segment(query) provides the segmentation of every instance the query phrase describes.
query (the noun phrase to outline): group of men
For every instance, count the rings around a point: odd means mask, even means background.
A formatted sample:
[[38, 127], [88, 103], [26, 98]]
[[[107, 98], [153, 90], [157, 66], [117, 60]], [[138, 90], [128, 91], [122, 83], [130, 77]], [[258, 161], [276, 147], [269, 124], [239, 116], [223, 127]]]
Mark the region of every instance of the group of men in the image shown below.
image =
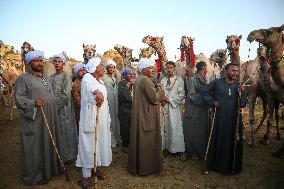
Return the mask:
[[[138, 63], [138, 72], [137, 76], [132, 68], [127, 67], [121, 74], [122, 78], [116, 68], [116, 63], [109, 59], [104, 65], [101, 59], [97, 57], [90, 59], [87, 64], [79, 63], [73, 68], [74, 82], [63, 70], [66, 59], [62, 54], [56, 55], [52, 59], [56, 72], [48, 79], [43, 72], [43, 51], [32, 51], [26, 54], [25, 58], [29, 71], [20, 76], [15, 83], [15, 102], [21, 116], [21, 176], [26, 184], [45, 184], [50, 178], [59, 175], [59, 167], [54, 148], [58, 148], [61, 159], [67, 164], [76, 159], [76, 167], [82, 167], [82, 178], [79, 183], [84, 188], [92, 188], [91, 177], [95, 175], [100, 179], [106, 179], [100, 166], [109, 166], [112, 161], [112, 153], [117, 153], [117, 146], [122, 143], [122, 151], [128, 154], [128, 169], [130, 173], [137, 175], [146, 175], [156, 172], [161, 172], [163, 165], [163, 151], [178, 155], [179, 159], [184, 160], [190, 158], [203, 160], [207, 156], [207, 165], [209, 169], [223, 173], [237, 173], [241, 171], [243, 138], [242, 133], [243, 126], [241, 109], [246, 103], [247, 99], [244, 93], [244, 87], [238, 83], [238, 66], [233, 64], [226, 65], [223, 77], [207, 84], [205, 77], [207, 72], [206, 62], [197, 62], [195, 75], [187, 81], [175, 74], [175, 63], [171, 61], [167, 62], [165, 66], [167, 74], [158, 84], [154, 78], [155, 72], [155, 61], [142, 57]], [[56, 141], [56, 146], [52, 145], [52, 140]], [[189, 91], [185, 95], [185, 87]], [[94, 173], [93, 167], [98, 167]]]

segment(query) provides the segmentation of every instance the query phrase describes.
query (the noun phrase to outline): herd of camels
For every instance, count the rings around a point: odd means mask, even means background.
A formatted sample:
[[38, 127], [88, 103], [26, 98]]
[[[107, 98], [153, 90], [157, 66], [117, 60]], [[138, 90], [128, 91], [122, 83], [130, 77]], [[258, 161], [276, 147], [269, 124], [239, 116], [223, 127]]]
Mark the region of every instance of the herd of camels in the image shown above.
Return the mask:
[[[186, 80], [190, 78], [194, 71], [194, 63], [200, 61], [206, 61], [208, 68], [207, 78], [208, 82], [220, 77], [225, 64], [231, 62], [240, 65], [240, 82], [246, 83], [249, 100], [248, 106], [249, 108], [249, 123], [250, 127], [249, 146], [256, 145], [255, 134], [263, 124], [267, 117], [267, 125], [265, 134], [261, 142], [267, 144], [269, 143], [270, 133], [270, 128], [275, 115], [277, 130], [275, 138], [279, 140], [280, 136], [278, 124], [279, 122], [279, 116], [278, 112], [280, 104], [284, 105], [284, 60], [283, 55], [284, 41], [284, 24], [281, 26], [255, 30], [248, 35], [247, 40], [251, 42], [255, 41], [259, 43], [259, 47], [257, 50], [257, 57], [253, 60], [242, 63], [240, 60], [239, 51], [242, 36], [234, 35], [227, 36], [226, 41], [227, 46], [226, 49], [218, 49], [212, 53], [209, 59], [202, 53], [195, 55], [193, 49], [194, 38], [186, 36], [182, 36], [180, 45], [181, 57], [177, 62], [177, 73]], [[0, 107], [2, 112], [5, 105], [8, 105], [10, 112], [10, 119], [13, 120], [12, 110], [13, 106], [13, 84], [17, 77], [26, 71], [23, 57], [28, 52], [34, 49], [29, 43], [24, 42], [21, 48], [21, 53], [15, 53], [13, 47], [1, 44], [0, 65]], [[96, 45], [87, 45], [83, 44], [83, 56], [85, 64], [91, 57], [100, 56], [103, 60], [112, 59], [118, 64], [118, 69], [122, 70], [125, 66], [129, 66], [138, 59], [132, 57], [132, 49], [121, 45], [115, 45], [114, 48], [106, 52], [102, 55], [96, 54]], [[149, 45], [149, 47], [140, 49], [139, 59], [145, 57], [150, 58], [154, 53], [158, 55], [157, 68], [160, 74], [164, 74], [165, 65], [168, 60], [163, 40], [163, 37], [154, 37], [147, 35], [141, 41]], [[255, 119], [254, 110], [257, 97], [261, 97], [263, 104], [263, 112], [261, 121], [255, 129]], [[55, 71], [49, 59], [44, 62], [44, 72], [48, 75]], [[71, 68], [78, 62], [70, 61], [65, 67], [65, 71], [71, 75]], [[229, 55], [229, 60], [226, 59]]]

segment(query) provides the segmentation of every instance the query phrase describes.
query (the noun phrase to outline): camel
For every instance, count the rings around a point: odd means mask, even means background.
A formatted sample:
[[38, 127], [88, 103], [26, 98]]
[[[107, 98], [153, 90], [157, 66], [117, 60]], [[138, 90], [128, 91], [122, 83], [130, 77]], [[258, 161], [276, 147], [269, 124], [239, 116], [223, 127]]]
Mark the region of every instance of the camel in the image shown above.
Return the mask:
[[144, 58], [151, 58], [151, 56], [155, 53], [156, 53], [155, 49], [151, 47], [146, 47], [148, 48], [140, 48], [140, 50], [139, 59]]
[[14, 105], [13, 96], [13, 86], [15, 81], [18, 76], [22, 74], [22, 67], [23, 69], [22, 63], [23, 65], [22, 57], [19, 53], [15, 53], [14, 51], [14, 47], [9, 45], [1, 44], [1, 50], [5, 50], [1, 52], [1, 64], [2, 72], [1, 76], [2, 84], [4, 87], [1, 93], [0, 99], [2, 108], [2, 112], [6, 104], [7, 106], [8, 104], [10, 115], [10, 120], [13, 120], [13, 113], [12, 109]]
[[[250, 42], [256, 41], [260, 43], [265, 46], [268, 50], [267, 49], [268, 56], [267, 54], [268, 59], [263, 59], [260, 63], [260, 82], [262, 87], [266, 94], [269, 108], [269, 117], [267, 121], [266, 133], [263, 137], [262, 143], [269, 144], [270, 128], [272, 124], [273, 119], [273, 115], [275, 107], [277, 107], [277, 103], [284, 104], [284, 68], [283, 49], [284, 43], [283, 45], [284, 38], [282, 32], [284, 29], [284, 24], [279, 27], [272, 27], [268, 29], [260, 29], [252, 31], [248, 36], [247, 39]], [[281, 134], [277, 133], [276, 136], [279, 135], [279, 139]], [[278, 113], [274, 116], [278, 118]]]
[[180, 47], [181, 53], [181, 60], [182, 62], [185, 57], [186, 67], [185, 65], [186, 75], [187, 79], [191, 77], [192, 77], [194, 69], [195, 63], [195, 58], [194, 54], [193, 47], [194, 38], [189, 37], [184, 35], [183, 37], [182, 35]]
[[230, 35], [229, 37], [228, 35], [226, 39], [227, 47], [228, 52], [229, 50], [230, 62], [238, 65], [242, 64], [241, 63], [239, 54], [240, 40], [242, 39], [242, 35], [239, 36], [235, 35]]
[[95, 57], [96, 51], [96, 45], [85, 45], [83, 42], [83, 45], [82, 45], [84, 53], [83, 52], [84, 63], [87, 64], [88, 60], [94, 57]]
[[227, 50], [225, 49], [218, 49], [215, 51], [210, 55], [209, 62], [210, 63], [212, 68], [213, 68], [213, 73], [212, 78], [213, 80], [218, 78], [218, 79], [222, 77], [223, 75], [225, 65], [229, 62], [227, 60], [227, 56], [226, 54]]
[[[147, 35], [142, 39], [142, 43], [143, 42], [147, 44], [151, 47], [154, 48], [158, 55], [158, 56], [160, 63], [160, 67], [158, 64], [157, 69], [158, 73], [159, 72], [157, 76], [157, 81], [160, 81], [161, 78], [166, 75], [165, 66], [168, 60], [166, 54], [165, 48], [163, 40], [163, 37], [155, 37]], [[162, 77], [159, 75], [162, 74]]]
[[132, 53], [133, 49], [129, 48], [128, 47], [117, 44], [114, 47], [114, 48], [122, 57], [124, 61], [123, 67], [130, 66], [132, 61], [135, 60], [132, 57]]
[[25, 54], [29, 52], [34, 50], [34, 48], [30, 45], [31, 44], [25, 41], [22, 45], [21, 48], [21, 53], [23, 62], [22, 69], [22, 73], [24, 73], [28, 70], [26, 70], [27, 68], [25, 66]]
[[[267, 97], [264, 91], [261, 86], [259, 78], [259, 69], [260, 59], [263, 55], [260, 53], [258, 53], [258, 55], [254, 60], [250, 60], [243, 63], [240, 67], [240, 82], [246, 82], [246, 90], [248, 97], [249, 119], [249, 124], [250, 132], [248, 144], [251, 147], [256, 145], [255, 137], [254, 133], [255, 134], [263, 124], [264, 121], [267, 116], [268, 112], [267, 101]], [[261, 120], [257, 127], [257, 129], [254, 129], [255, 119], [255, 115], [254, 113], [256, 100], [258, 96], [262, 99], [262, 103], [263, 111]], [[263, 49], [259, 49], [259, 52], [264, 52], [263, 51]]]

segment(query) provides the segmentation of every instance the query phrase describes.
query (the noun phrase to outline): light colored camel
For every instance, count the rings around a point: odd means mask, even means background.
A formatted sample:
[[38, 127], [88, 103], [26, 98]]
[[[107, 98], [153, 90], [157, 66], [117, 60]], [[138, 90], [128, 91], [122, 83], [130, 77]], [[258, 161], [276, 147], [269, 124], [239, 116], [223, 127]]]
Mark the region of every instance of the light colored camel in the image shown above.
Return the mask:
[[[277, 103], [284, 103], [284, 64], [283, 53], [284, 39], [282, 31], [284, 30], [284, 24], [279, 27], [272, 27], [268, 29], [261, 29], [252, 31], [248, 36], [247, 39], [250, 42], [256, 41], [264, 45], [268, 49], [266, 57], [269, 58], [264, 58], [260, 65], [261, 69], [260, 74], [260, 81], [261, 85], [267, 96], [268, 103], [269, 109], [269, 117], [267, 123], [266, 133], [263, 138], [262, 143], [267, 144], [269, 143], [270, 129], [273, 119], [273, 115], [274, 111], [277, 106]], [[278, 111], [275, 116], [276, 116], [278, 120]], [[277, 132], [277, 137], [278, 134], [280, 139], [280, 136]]]

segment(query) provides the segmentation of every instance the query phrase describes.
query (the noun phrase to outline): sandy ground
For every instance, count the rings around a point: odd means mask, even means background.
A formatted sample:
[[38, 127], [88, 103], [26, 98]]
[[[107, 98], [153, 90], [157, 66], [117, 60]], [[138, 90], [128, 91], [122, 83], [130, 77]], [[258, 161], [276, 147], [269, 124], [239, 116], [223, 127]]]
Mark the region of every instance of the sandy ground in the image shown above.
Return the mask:
[[[99, 181], [99, 188], [103, 189], [107, 188], [118, 189], [157, 189], [161, 188], [169, 189], [176, 188], [180, 189], [201, 188], [259, 188], [257, 189], [266, 188], [284, 188], [284, 159], [277, 159], [271, 156], [271, 152], [277, 151], [281, 142], [271, 139], [271, 143], [267, 145], [258, 144], [257, 147], [249, 148], [246, 142], [244, 146], [243, 169], [241, 174], [230, 176], [221, 175], [210, 171], [207, 175], [202, 175], [200, 169], [202, 162], [195, 160], [188, 160], [183, 162], [178, 159], [174, 155], [170, 155], [164, 158], [164, 169], [162, 173], [143, 177], [138, 176], [134, 176], [128, 173], [127, 168], [127, 154], [120, 152], [113, 155], [113, 162], [111, 166], [104, 169], [107, 179], [103, 181]], [[0, 189], [66, 189], [79, 189], [77, 182], [81, 176], [81, 170], [73, 165], [67, 167], [71, 181], [66, 183], [64, 175], [55, 178], [45, 185], [39, 186], [25, 186], [20, 177], [20, 156], [19, 129], [20, 119], [16, 110], [14, 110], [14, 121], [9, 121], [6, 109], [0, 116], [0, 148], [1, 152], [0, 159]], [[245, 134], [246, 138], [248, 138], [247, 108], [244, 112]], [[284, 121], [280, 120], [281, 135], [284, 136]], [[264, 129], [263, 127], [257, 136], [258, 141], [262, 137]], [[260, 107], [257, 107], [256, 117], [260, 118]], [[271, 130], [275, 134], [275, 127]]]

